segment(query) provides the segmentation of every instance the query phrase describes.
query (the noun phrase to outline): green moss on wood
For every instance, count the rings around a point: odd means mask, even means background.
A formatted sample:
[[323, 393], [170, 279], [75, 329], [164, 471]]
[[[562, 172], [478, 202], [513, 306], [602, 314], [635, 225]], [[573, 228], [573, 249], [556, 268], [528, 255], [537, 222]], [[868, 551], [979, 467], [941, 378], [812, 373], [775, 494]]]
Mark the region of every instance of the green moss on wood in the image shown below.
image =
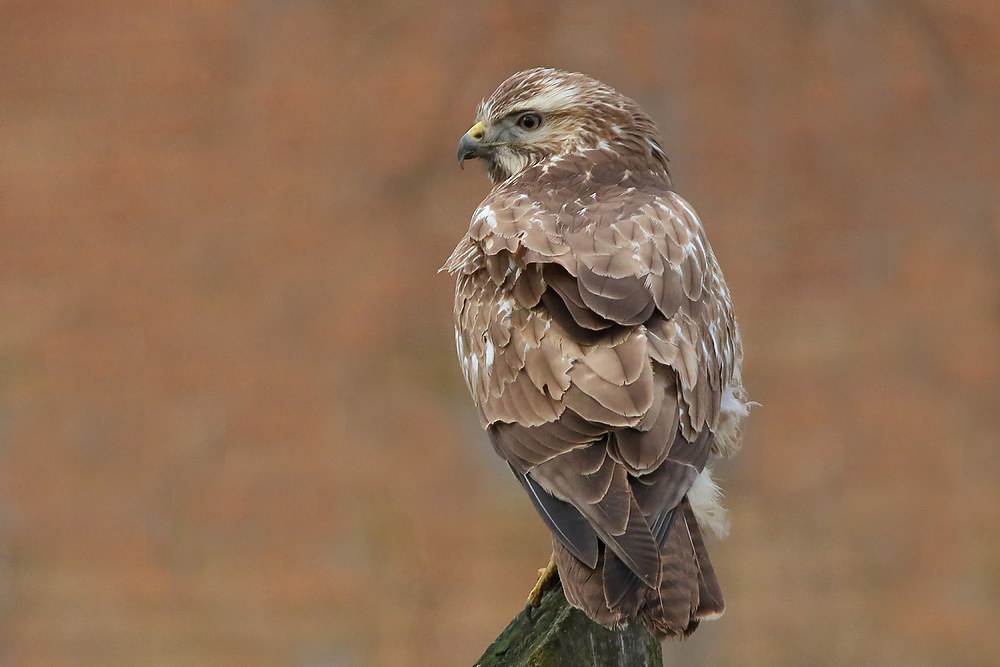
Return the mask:
[[623, 630], [610, 630], [593, 622], [581, 611], [573, 608], [567, 603], [561, 587], [557, 585], [545, 594], [538, 608], [531, 610], [530, 618], [526, 610], [515, 617], [479, 660], [475, 667], [662, 667], [662, 657], [660, 643], [652, 634], [638, 624], [634, 624]]

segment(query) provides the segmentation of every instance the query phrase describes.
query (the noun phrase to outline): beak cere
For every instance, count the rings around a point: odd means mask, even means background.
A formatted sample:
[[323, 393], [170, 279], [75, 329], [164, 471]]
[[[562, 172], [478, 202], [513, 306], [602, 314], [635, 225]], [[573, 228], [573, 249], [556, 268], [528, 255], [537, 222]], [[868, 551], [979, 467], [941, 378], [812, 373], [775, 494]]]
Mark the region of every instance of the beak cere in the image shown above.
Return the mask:
[[483, 143], [485, 136], [485, 128], [482, 122], [478, 122], [462, 137], [458, 145], [457, 158], [461, 163], [468, 159], [481, 158], [489, 147]]

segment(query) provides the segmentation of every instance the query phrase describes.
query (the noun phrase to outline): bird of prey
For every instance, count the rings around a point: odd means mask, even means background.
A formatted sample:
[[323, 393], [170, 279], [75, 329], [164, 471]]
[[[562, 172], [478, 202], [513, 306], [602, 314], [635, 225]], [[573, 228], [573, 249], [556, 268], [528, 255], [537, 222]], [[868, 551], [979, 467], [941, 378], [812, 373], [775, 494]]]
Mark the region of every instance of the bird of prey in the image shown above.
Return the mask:
[[634, 101], [583, 74], [540, 68], [515, 73], [478, 107], [475, 123], [458, 144], [458, 160], [482, 159], [494, 188], [473, 214], [470, 227], [442, 269], [458, 277], [455, 298], [456, 345], [463, 374], [495, 452], [506, 461], [553, 535], [553, 560], [569, 602], [606, 627], [621, 627], [638, 620], [660, 637], [686, 637], [704, 620], [720, 617], [725, 606], [704, 542], [703, 533], [724, 534], [728, 527], [708, 465], [712, 457], [732, 455], [740, 446], [739, 422], [749, 408], [741, 380], [742, 348], [728, 289], [700, 221], [690, 205], [673, 192], [656, 126]]

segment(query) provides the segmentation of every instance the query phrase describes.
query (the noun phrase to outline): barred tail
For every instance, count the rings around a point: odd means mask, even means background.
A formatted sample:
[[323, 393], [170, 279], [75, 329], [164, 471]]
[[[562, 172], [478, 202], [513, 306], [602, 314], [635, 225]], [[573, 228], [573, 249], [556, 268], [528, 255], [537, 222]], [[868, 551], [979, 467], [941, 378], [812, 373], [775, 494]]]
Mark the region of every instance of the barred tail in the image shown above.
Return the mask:
[[597, 567], [590, 568], [579, 560], [554, 539], [554, 548], [559, 575], [568, 601], [585, 612], [591, 619], [608, 627], [621, 627], [635, 620], [641, 622], [660, 638], [682, 638], [691, 634], [702, 620], [713, 620], [721, 616], [724, 610], [723, 596], [691, 505], [685, 497], [675, 510], [671, 519], [662, 529], [666, 534], [660, 545], [661, 578], [659, 588], [651, 588], [630, 571], [614, 553], [601, 544]]

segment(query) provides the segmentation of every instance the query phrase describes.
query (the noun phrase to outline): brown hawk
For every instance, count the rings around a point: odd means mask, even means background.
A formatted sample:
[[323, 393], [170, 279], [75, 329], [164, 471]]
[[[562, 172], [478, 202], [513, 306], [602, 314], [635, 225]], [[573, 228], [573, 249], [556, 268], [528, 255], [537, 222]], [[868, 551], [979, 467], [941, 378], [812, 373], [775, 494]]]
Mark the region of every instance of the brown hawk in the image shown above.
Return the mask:
[[457, 276], [455, 304], [456, 342], [462, 371], [494, 449], [509, 465], [553, 535], [553, 558], [569, 602], [603, 625], [617, 628], [637, 619], [661, 637], [689, 635], [701, 620], [716, 618], [724, 611], [722, 594], [703, 540], [703, 531], [725, 534], [727, 524], [707, 465], [712, 456], [733, 454], [740, 446], [739, 421], [749, 410], [740, 376], [742, 347], [724, 277], [694, 210], [673, 191], [655, 125], [633, 100], [582, 74], [534, 68], [513, 75], [479, 106], [476, 124], [460, 139], [458, 159], [482, 158], [495, 187], [473, 214], [470, 228], [442, 269]]

